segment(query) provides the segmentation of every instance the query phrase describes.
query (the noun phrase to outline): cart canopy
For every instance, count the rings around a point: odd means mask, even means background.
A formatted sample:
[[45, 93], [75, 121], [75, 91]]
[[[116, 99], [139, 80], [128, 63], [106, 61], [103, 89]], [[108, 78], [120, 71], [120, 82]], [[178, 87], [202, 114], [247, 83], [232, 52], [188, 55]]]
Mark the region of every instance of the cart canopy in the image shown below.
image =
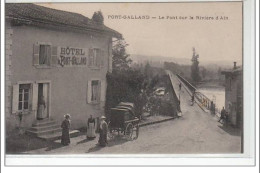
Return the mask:
[[135, 116], [130, 108], [126, 107], [118, 106], [116, 108], [112, 108], [111, 110], [110, 123], [111, 127], [118, 128], [119, 128], [123, 127], [125, 122], [129, 120], [135, 119]]

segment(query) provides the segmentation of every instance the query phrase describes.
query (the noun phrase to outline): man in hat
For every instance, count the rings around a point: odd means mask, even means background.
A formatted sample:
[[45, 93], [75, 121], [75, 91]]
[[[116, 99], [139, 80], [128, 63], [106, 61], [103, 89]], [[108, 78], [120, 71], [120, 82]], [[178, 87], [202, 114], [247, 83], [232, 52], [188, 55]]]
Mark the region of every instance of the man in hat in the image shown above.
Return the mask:
[[106, 117], [105, 119], [105, 116], [101, 116], [100, 119], [99, 133], [100, 133], [99, 139], [98, 143], [99, 141], [99, 145], [105, 147], [107, 144], [107, 138], [108, 126], [106, 122], [105, 121]]
[[62, 123], [61, 126], [62, 130], [61, 143], [61, 144], [65, 145], [69, 145], [70, 143], [70, 136], [69, 132], [71, 124], [70, 122], [70, 118], [71, 118], [70, 114], [65, 114], [64, 117], [65, 118]]

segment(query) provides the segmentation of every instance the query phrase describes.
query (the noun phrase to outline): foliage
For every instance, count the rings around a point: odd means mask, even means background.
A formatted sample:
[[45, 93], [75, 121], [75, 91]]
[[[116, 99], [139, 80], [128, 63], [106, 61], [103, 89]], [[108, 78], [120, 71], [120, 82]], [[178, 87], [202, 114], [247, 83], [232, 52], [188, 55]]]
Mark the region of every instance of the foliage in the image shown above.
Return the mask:
[[161, 100], [161, 102], [159, 103], [161, 103], [159, 111], [159, 114], [167, 116], [176, 116], [177, 114], [176, 110], [177, 110], [175, 103], [173, 100]]
[[97, 11], [96, 13], [95, 11], [92, 17], [92, 20], [100, 24], [104, 24], [104, 19], [103, 15], [101, 11]]
[[144, 68], [144, 75], [148, 78], [150, 79], [152, 77], [153, 73], [151, 65], [150, 66], [149, 62], [147, 62]]
[[131, 102], [135, 104], [136, 108], [136, 114], [140, 116], [145, 100], [145, 99], [142, 93], [143, 84], [144, 78], [143, 74], [139, 71], [137, 70], [127, 69], [129, 70], [122, 71], [118, 71], [116, 70], [111, 73], [107, 73], [107, 89], [106, 102], [105, 109], [106, 115], [110, 116], [110, 109], [115, 106], [121, 102]]
[[[169, 77], [165, 73], [164, 69], [162, 69], [151, 67], [149, 63], [146, 64], [145, 67], [137, 68], [134, 69], [130, 67], [132, 61], [126, 51], [126, 47], [129, 45], [122, 39], [116, 41], [112, 49], [113, 61], [112, 65], [113, 69], [112, 73], [107, 73], [107, 89], [105, 109], [105, 113], [109, 120], [110, 114], [110, 110], [121, 102], [130, 102], [134, 103], [135, 107], [135, 112], [137, 116], [141, 116], [144, 110], [143, 110], [146, 105], [149, 105], [149, 109], [153, 110], [152, 112], [175, 115], [174, 112], [176, 108], [172, 102], [175, 101], [161, 101], [160, 98], [156, 98], [155, 97], [153, 101], [154, 89], [157, 87], [164, 87], [169, 91]], [[162, 102], [165, 105], [158, 104]]]
[[194, 82], [199, 82], [201, 78], [200, 79], [199, 70], [199, 63], [198, 58], [199, 60], [199, 56], [200, 55], [196, 54], [195, 48], [193, 48], [193, 54], [192, 58], [191, 62], [192, 60], [191, 71], [191, 77]]
[[206, 75], [207, 75], [207, 71], [206, 68], [202, 68], [201, 73], [203, 79], [205, 79]]
[[132, 61], [129, 57], [129, 54], [127, 54], [126, 49], [126, 48], [128, 45], [125, 41], [124, 39], [119, 39], [121, 40], [117, 40], [115, 44], [113, 45], [112, 54], [113, 58], [112, 56], [113, 61], [112, 62], [112, 66], [113, 70], [117, 70], [120, 71], [124, 70], [128, 70], [130, 69], [130, 65]]

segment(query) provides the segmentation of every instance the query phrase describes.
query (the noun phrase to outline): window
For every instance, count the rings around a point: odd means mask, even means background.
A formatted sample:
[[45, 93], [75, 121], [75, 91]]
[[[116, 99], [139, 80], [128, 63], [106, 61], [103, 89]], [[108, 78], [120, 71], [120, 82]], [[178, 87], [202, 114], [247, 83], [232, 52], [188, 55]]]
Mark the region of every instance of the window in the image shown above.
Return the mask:
[[100, 50], [102, 49], [95, 48], [93, 49], [89, 49], [89, 61], [88, 65], [91, 67], [95, 67], [100, 68], [100, 67], [104, 66], [104, 51]]
[[96, 103], [103, 102], [105, 101], [106, 93], [106, 84], [105, 80], [102, 80], [97, 79], [93, 80], [89, 80], [88, 82], [87, 93], [87, 103]]
[[99, 100], [99, 81], [97, 80], [93, 80], [91, 83], [91, 92], [92, 90], [91, 97], [91, 102], [98, 102]]
[[42, 65], [50, 65], [51, 55], [51, 46], [49, 45], [40, 45], [39, 54], [39, 64]]
[[50, 43], [37, 43], [33, 45], [33, 65], [35, 66], [39, 66], [39, 67], [43, 66], [48, 66], [48, 67], [52, 65], [56, 66], [58, 64], [57, 53], [57, 47], [55, 46], [51, 46]]
[[18, 110], [21, 111], [27, 110], [29, 109], [29, 105], [30, 91], [31, 85], [29, 84], [20, 84], [19, 87], [19, 97]]
[[28, 113], [33, 110], [37, 110], [37, 106], [38, 90], [38, 85], [37, 83], [29, 82], [25, 82], [27, 83], [22, 83], [13, 85], [12, 100], [12, 114], [15, 114], [21, 112]]

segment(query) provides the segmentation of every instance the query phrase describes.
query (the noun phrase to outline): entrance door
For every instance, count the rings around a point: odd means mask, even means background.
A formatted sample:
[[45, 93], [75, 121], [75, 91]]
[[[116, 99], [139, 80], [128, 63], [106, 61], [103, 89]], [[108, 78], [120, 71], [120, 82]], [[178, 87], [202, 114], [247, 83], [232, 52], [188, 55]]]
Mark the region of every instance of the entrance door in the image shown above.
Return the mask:
[[49, 118], [49, 84], [47, 83], [38, 83], [38, 101], [37, 118], [38, 120], [42, 120], [48, 118]]

